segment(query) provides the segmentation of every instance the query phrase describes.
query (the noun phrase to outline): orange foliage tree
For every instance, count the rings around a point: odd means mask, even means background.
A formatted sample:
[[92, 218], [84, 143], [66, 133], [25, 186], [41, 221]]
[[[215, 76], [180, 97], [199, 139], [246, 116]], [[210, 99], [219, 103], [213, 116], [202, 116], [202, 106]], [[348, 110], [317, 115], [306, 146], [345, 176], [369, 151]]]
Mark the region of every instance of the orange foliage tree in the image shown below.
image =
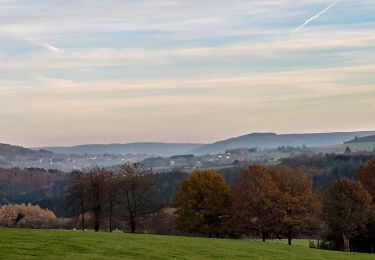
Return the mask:
[[295, 169], [287, 167], [282, 167], [278, 169], [279, 197], [280, 225], [281, 231], [288, 239], [288, 244], [291, 245], [292, 239], [294, 237], [304, 230], [309, 230], [317, 228], [319, 221], [319, 215], [321, 204], [319, 199], [313, 191], [311, 180], [305, 178], [301, 172]]
[[355, 235], [362, 231], [366, 225], [368, 220], [370, 207], [371, 198], [370, 196], [363, 187], [360, 182], [353, 181], [348, 179], [340, 179], [332, 184], [330, 189], [329, 196], [325, 203], [325, 212], [327, 224], [331, 228], [333, 232], [342, 236], [343, 250], [347, 252], [350, 251], [350, 239]]
[[279, 189], [275, 177], [276, 173], [265, 166], [250, 166], [242, 173], [240, 177], [234, 180], [231, 187], [232, 211], [232, 216], [229, 224], [236, 233], [249, 235], [255, 233], [261, 235], [263, 241], [273, 233], [278, 223], [278, 212], [279, 214], [278, 203]]
[[360, 167], [356, 175], [356, 179], [361, 182], [361, 183], [368, 193], [371, 195], [373, 204], [375, 203], [375, 160], [370, 160], [364, 165]]
[[220, 236], [223, 231], [225, 221], [228, 215], [228, 211], [230, 203], [229, 194], [229, 189], [222, 176], [213, 171], [197, 171], [192, 173], [189, 178], [181, 183], [175, 194], [174, 201], [177, 216], [176, 221], [176, 225], [178, 229], [185, 232], [198, 233], [211, 237], [214, 236]]

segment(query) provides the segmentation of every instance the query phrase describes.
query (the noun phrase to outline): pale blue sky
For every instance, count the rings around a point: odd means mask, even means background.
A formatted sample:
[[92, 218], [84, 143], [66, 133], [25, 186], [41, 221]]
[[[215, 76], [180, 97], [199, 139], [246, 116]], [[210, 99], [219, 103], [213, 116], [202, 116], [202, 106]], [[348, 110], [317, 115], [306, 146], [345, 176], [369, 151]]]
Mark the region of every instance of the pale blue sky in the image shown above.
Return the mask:
[[[317, 17], [315, 16], [335, 1], [328, 0], [237, 0], [233, 1], [213, 0], [139, 0], [135, 1], [113, 0], [100, 1], [86, 0], [22, 0], [0, 0], [0, 142], [31, 146], [143, 141], [208, 142], [252, 132], [271, 131], [281, 133], [364, 130], [375, 130], [375, 0], [341, 0]], [[296, 33], [292, 33], [306, 21], [314, 16], [314, 20]]]

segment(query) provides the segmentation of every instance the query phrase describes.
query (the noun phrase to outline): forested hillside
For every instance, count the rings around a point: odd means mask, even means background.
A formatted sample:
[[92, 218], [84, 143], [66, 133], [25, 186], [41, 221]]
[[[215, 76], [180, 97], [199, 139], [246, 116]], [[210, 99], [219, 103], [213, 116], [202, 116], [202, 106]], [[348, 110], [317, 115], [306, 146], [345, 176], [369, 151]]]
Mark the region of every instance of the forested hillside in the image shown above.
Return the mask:
[[365, 132], [347, 132], [325, 133], [297, 134], [287, 134], [265, 133], [255, 133], [241, 136], [220, 141], [202, 146], [193, 151], [198, 154], [213, 153], [213, 154], [222, 152], [228, 149], [239, 148], [252, 148], [256, 147], [265, 148], [275, 148], [283, 146], [290, 146], [294, 147], [303, 146], [311, 147], [326, 146], [338, 144], [341, 144], [354, 138], [367, 136], [375, 134], [374, 130]]
[[315, 187], [328, 187], [332, 182], [341, 178], [346, 178], [353, 179], [359, 167], [366, 163], [368, 161], [375, 158], [375, 152], [368, 152], [366, 153], [340, 154], [322, 154], [311, 156], [299, 156], [291, 158], [284, 159], [282, 164], [287, 166], [299, 168], [308, 176], [312, 178]]
[[375, 135], [370, 135], [372, 136], [358, 137], [357, 137], [352, 140], [348, 142], [345, 143], [356, 143], [371, 142], [375, 142]]
[[0, 204], [27, 203], [37, 204], [45, 208], [48, 208], [52, 210], [58, 215], [63, 215], [67, 213], [64, 211], [64, 207], [62, 199], [62, 191], [68, 182], [68, 178], [65, 173], [55, 170], [47, 170], [36, 168], [32, 168], [22, 169], [18, 168], [4, 169], [0, 169]]

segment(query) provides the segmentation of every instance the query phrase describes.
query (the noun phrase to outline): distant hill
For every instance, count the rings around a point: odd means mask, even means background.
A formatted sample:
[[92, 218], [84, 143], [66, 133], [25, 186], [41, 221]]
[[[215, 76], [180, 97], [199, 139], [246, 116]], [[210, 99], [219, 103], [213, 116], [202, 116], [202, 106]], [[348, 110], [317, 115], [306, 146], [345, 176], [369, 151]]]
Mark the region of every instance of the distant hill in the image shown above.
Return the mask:
[[20, 146], [16, 146], [7, 144], [0, 144], [0, 167], [9, 167], [11, 166], [13, 161], [16, 161], [22, 159], [27, 159], [34, 160], [38, 158], [41, 158], [50, 157], [54, 154], [52, 152], [44, 150], [34, 150], [26, 148]]
[[345, 144], [356, 143], [362, 143], [375, 142], [375, 135], [370, 135], [372, 136], [358, 137], [357, 135], [354, 139], [344, 143], [347, 143]]
[[26, 148], [19, 146], [12, 145], [8, 144], [1, 144], [0, 142], [0, 156], [5, 156], [9, 158], [16, 156], [31, 156], [37, 154], [51, 154], [51, 152], [41, 149], [34, 150], [32, 149]]
[[226, 149], [243, 148], [252, 148], [256, 147], [263, 148], [276, 148], [282, 146], [295, 146], [320, 147], [332, 145], [342, 144], [356, 138], [360, 138], [368, 136], [375, 135], [375, 131], [361, 131], [359, 132], [344, 132], [322, 133], [294, 134], [257, 133], [250, 134], [224, 140], [210, 144], [188, 143], [164, 143], [150, 142], [122, 144], [96, 144], [80, 145], [69, 147], [50, 147], [36, 148], [59, 154], [113, 154], [117, 155], [136, 154], [143, 154], [149, 156], [158, 156], [167, 157], [179, 154], [192, 154], [199, 155], [208, 153], [212, 154], [223, 153]]
[[119, 154], [123, 155], [130, 154], [145, 154], [149, 156], [170, 156], [178, 154], [187, 154], [203, 145], [204, 144], [178, 143], [158, 143], [147, 142], [143, 143], [116, 144], [99, 144], [81, 145], [70, 147], [52, 147], [36, 148], [50, 151], [55, 153], [64, 154]]
[[250, 148], [254, 147], [265, 148], [276, 148], [282, 146], [303, 146], [312, 147], [325, 146], [337, 144], [341, 144], [356, 137], [363, 137], [371, 135], [375, 135], [375, 131], [363, 131], [361, 132], [344, 132], [322, 133], [300, 134], [283, 134], [279, 135], [274, 133], [255, 133], [225, 140], [199, 147], [191, 152], [198, 154], [202, 154], [211, 153], [209, 154], [221, 153], [228, 149], [239, 148]]
[[143, 155], [128, 155], [104, 154], [68, 154], [56, 153], [42, 149], [30, 149], [18, 146], [4, 144], [0, 144], [0, 168], [10, 168], [17, 167], [22, 169], [25, 168], [32, 168], [55, 169], [68, 172], [72, 169], [79, 168], [89, 168], [95, 165], [106, 167], [108, 167], [129, 161], [141, 161], [147, 156]]

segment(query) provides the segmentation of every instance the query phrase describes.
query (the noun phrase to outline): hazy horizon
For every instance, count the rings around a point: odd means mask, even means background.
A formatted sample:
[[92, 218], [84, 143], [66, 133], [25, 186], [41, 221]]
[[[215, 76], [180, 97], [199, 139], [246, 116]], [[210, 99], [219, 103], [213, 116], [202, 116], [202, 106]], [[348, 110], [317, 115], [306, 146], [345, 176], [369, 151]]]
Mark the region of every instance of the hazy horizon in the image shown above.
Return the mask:
[[0, 0], [0, 121], [0, 142], [32, 147], [71, 145], [99, 143], [172, 142], [207, 143], [255, 132], [298, 133], [357, 131], [375, 130], [375, 19], [375, 2], [371, 0], [309, 0], [296, 2], [291, 0], [269, 0], [239, 1], [207, 0], [195, 5], [192, 1], [152, 0], [126, 1], [110, 0], [103, 2], [88, 0], [65, 1], [53, 0], [44, 2], [35, 0]]
[[168, 140], [169, 139], [163, 140], [144, 140], [126, 141], [100, 142], [83, 143], [63, 144], [41, 145], [29, 146], [22, 144], [17, 143], [1, 142], [0, 143], [20, 146], [28, 148], [32, 148], [55, 147], [71, 147], [85, 145], [97, 145], [120, 144], [144, 143], [164, 143], [187, 144], [210, 144], [228, 139], [235, 138], [251, 134], [268, 134], [270, 133], [278, 135], [287, 135], [320, 134], [339, 133], [362, 132], [375, 132], [372, 128], [367, 130], [337, 131], [303, 132], [287, 132], [283, 133], [270, 131], [258, 132], [251, 132], [224, 137], [210, 141], [190, 141]]

